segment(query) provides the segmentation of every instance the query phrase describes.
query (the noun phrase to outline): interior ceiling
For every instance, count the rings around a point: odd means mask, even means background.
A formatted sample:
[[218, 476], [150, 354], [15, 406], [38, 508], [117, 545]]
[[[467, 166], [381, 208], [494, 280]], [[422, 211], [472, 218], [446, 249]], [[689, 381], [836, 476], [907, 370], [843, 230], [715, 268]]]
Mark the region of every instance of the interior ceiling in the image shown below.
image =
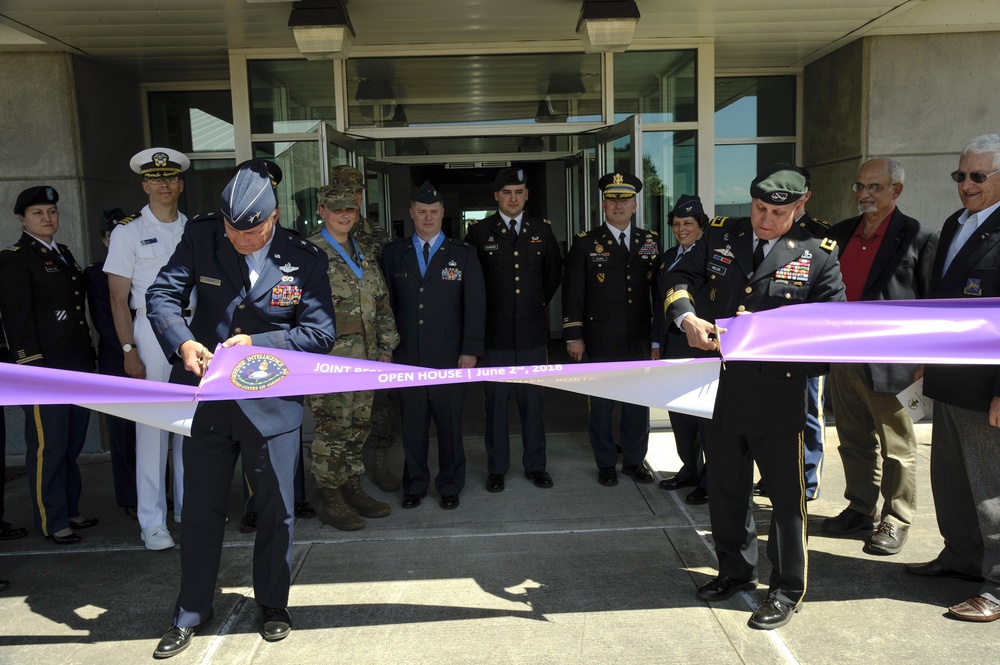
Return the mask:
[[[277, 0], [173, 0], [164, 4], [126, 0], [4, 0], [0, 5], [0, 50], [63, 50], [86, 56], [123, 71], [141, 82], [228, 80], [228, 49], [296, 48], [287, 21], [293, 2]], [[1000, 3], [995, 0], [675, 0], [636, 0], [641, 13], [633, 44], [655, 44], [664, 40], [715, 39], [718, 70], [800, 67], [862, 35], [1000, 30]], [[575, 31], [582, 0], [347, 0], [347, 8], [357, 35], [354, 51], [366, 58], [399, 46], [449, 47], [456, 44], [524, 45], [531, 50], [530, 41], [580, 43]]]

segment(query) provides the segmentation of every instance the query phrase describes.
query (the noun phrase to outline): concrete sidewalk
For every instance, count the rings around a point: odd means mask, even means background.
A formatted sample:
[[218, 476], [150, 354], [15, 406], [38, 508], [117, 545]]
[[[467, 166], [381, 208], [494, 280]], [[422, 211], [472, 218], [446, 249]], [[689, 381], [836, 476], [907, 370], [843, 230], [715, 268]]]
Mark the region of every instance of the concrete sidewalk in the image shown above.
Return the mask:
[[[904, 573], [903, 563], [932, 559], [941, 547], [928, 485], [929, 427], [920, 425], [919, 514], [902, 554], [883, 558], [861, 552], [862, 537], [834, 538], [823, 535], [821, 521], [843, 509], [843, 474], [831, 425], [822, 496], [811, 504], [809, 586], [803, 611], [779, 631], [761, 632], [746, 627], [752, 604], [765, 596], [765, 587], [711, 606], [696, 599], [695, 589], [715, 573], [707, 506], [686, 506], [683, 491], [671, 493], [621, 477], [618, 487], [600, 487], [585, 433], [549, 436], [549, 465], [556, 487], [539, 490], [512, 469], [504, 493], [487, 493], [482, 439], [466, 439], [470, 471], [459, 509], [442, 511], [433, 495], [414, 511], [398, 509], [400, 495], [385, 495], [365, 481], [370, 492], [394, 503], [393, 514], [353, 533], [340, 532], [311, 519], [297, 523], [291, 602], [294, 629], [288, 640], [270, 645], [261, 639], [251, 585], [252, 536], [238, 533], [241, 504], [238, 484], [232, 485], [230, 519], [213, 621], [173, 663], [598, 663], [617, 662], [694, 663], [895, 663], [988, 662], [994, 660], [997, 628], [945, 619], [944, 608], [975, 594], [976, 584], [922, 579]], [[169, 625], [178, 586], [179, 550], [147, 552], [139, 541], [137, 524], [115, 507], [108, 459], [98, 456], [85, 460], [83, 514], [102, 519], [77, 546], [53, 545], [36, 534], [0, 545], [0, 577], [13, 583], [0, 597], [0, 663], [100, 663], [104, 665], [149, 662], [158, 638]], [[30, 528], [27, 482], [18, 474], [7, 483], [7, 521]], [[677, 468], [670, 432], [656, 433], [648, 460], [662, 478]], [[770, 503], [758, 500], [758, 530], [766, 535]], [[395, 464], [402, 465], [399, 445], [392, 448]]]

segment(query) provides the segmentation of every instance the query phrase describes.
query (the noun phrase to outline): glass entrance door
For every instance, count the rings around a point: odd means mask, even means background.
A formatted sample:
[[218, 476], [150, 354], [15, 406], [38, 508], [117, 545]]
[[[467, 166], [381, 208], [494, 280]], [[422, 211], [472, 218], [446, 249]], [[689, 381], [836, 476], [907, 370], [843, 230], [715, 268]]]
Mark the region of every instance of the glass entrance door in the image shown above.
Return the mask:
[[[598, 156], [597, 160], [601, 167], [591, 185], [596, 189], [599, 178], [605, 174], [615, 172], [630, 173], [642, 178], [642, 160], [643, 156], [642, 143], [642, 135], [639, 116], [633, 115], [607, 128], [596, 133]], [[643, 196], [637, 198], [637, 226], [644, 227], [644, 207]]]

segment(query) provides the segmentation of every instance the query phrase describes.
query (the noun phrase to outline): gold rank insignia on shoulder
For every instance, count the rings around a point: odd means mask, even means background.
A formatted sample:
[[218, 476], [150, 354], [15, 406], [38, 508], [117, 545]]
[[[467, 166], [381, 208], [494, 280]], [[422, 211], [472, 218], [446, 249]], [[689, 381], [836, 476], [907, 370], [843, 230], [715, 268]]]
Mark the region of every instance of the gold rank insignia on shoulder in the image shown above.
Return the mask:
[[577, 234], [578, 239], [579, 238], [583, 238], [586, 237], [587, 233], [584, 231], [582, 231]]
[[20, 247], [16, 245], [12, 245], [3, 248], [0, 251], [9, 251], [14, 252], [19, 251]]
[[820, 243], [820, 248], [828, 252], [832, 252], [836, 248], [837, 244], [835, 240], [828, 238], [824, 238]]
[[553, 223], [549, 220], [544, 218], [541, 220], [546, 224], [550, 225]]
[[138, 218], [142, 213], [139, 211], [123, 218], [115, 222], [116, 226], [120, 225], [124, 225], [128, 224]]
[[710, 225], [713, 227], [720, 227], [724, 226], [726, 222], [729, 218], [728, 216], [717, 216], [711, 220]]

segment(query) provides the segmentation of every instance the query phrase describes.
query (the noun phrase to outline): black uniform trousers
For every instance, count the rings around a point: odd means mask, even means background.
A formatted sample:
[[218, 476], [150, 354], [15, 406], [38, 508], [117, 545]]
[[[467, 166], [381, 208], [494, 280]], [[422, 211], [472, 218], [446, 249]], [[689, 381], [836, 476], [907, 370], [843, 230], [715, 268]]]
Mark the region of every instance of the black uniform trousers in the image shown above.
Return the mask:
[[742, 435], [725, 432], [710, 420], [706, 427], [706, 459], [713, 472], [708, 477], [709, 508], [713, 537], [719, 561], [719, 575], [741, 580], [756, 579], [758, 558], [756, 528], [753, 516], [753, 468], [755, 460], [773, 505], [768, 539], [767, 554], [773, 566], [769, 582], [769, 594], [788, 605], [796, 605], [805, 593], [806, 551], [806, 518], [803, 467], [803, 434], [798, 432], [757, 435]]
[[[546, 444], [543, 415], [543, 388], [537, 385], [485, 382], [484, 386], [485, 402], [485, 443], [488, 456], [488, 473], [505, 475], [509, 470], [510, 454], [508, 404], [512, 393], [517, 401], [522, 427], [522, 463], [525, 471], [537, 471], [546, 469]], [[547, 348], [543, 346], [522, 351], [510, 350], [485, 349], [482, 366], [491, 367], [538, 365], [547, 364]]]
[[707, 476], [704, 455], [705, 428], [709, 421], [707, 419], [672, 411], [668, 411], [675, 442], [677, 452], [683, 466], [676, 475], [679, 481], [696, 481], [699, 487], [707, 490]]
[[107, 424], [110, 446], [112, 473], [117, 506], [124, 508], [129, 507], [136, 508], [138, 503], [136, 484], [136, 422], [127, 419], [107, 414], [105, 418]]
[[254, 553], [253, 580], [255, 601], [260, 606], [282, 608], [287, 607], [290, 583], [294, 520], [293, 483], [300, 438], [299, 429], [267, 438], [248, 434], [256, 429], [234, 401], [204, 402], [198, 407], [192, 428], [192, 437], [185, 439], [183, 453], [185, 502], [199, 509], [185, 512], [181, 527], [181, 587], [175, 611], [174, 624], [181, 627], [195, 627], [210, 619], [221, 556], [226, 522], [226, 506], [237, 458], [241, 456], [259, 505]]
[[80, 470], [76, 461], [85, 444], [91, 410], [75, 405], [35, 405], [22, 407], [25, 414], [26, 471], [36, 530], [46, 536], [69, 527], [69, 518], [80, 516], [79, 503], [82, 488]]
[[0, 521], [2, 521], [5, 513], [5, 505], [4, 501], [6, 465], [5, 461], [6, 455], [6, 427], [4, 407], [0, 406]]
[[[648, 407], [599, 397], [591, 396], [589, 402], [588, 432], [598, 468], [615, 467], [618, 459], [618, 446], [622, 447], [622, 466], [642, 465], [647, 454], [650, 425]], [[616, 446], [613, 434], [613, 411], [616, 404], [620, 406], [619, 442]], [[607, 362], [612, 359], [591, 357], [584, 359], [590, 362]]]
[[402, 478], [403, 494], [425, 495], [430, 483], [430, 472], [428, 464], [429, 442], [429, 429], [432, 418], [437, 431], [439, 471], [435, 479], [435, 486], [440, 495], [458, 495], [464, 487], [466, 471], [466, 460], [461, 432], [462, 419], [467, 386], [460, 385], [431, 386], [399, 389], [403, 430], [403, 442], [405, 462]]
[[[294, 484], [294, 502], [297, 504], [305, 501], [305, 482], [303, 458], [303, 452], [301, 440], [301, 428], [300, 431], [300, 439], [297, 459], [295, 467]], [[244, 513], [257, 512], [255, 496], [252, 488], [250, 484], [250, 469], [244, 467], [242, 477], [242, 482], [244, 505]]]

